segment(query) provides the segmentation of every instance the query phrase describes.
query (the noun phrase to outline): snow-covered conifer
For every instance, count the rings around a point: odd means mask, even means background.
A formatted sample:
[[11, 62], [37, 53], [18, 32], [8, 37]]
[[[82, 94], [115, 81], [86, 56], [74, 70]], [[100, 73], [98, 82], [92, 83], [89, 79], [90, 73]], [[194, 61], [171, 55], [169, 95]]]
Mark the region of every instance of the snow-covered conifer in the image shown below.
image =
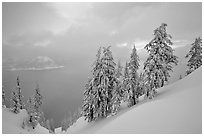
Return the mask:
[[90, 122], [97, 119], [99, 115], [100, 111], [99, 107], [100, 99], [100, 93], [98, 89], [98, 85], [100, 84], [99, 73], [100, 75], [101, 63], [101, 47], [100, 47], [96, 55], [96, 60], [95, 60], [93, 65], [92, 66], [92, 78], [90, 78], [85, 86], [84, 96], [82, 108], [82, 115], [85, 116], [85, 120], [89, 120], [87, 121]]
[[194, 43], [191, 44], [192, 46], [189, 52], [185, 57], [187, 58], [190, 57], [190, 58], [187, 63], [187, 65], [189, 68], [186, 72], [187, 75], [191, 73], [193, 71], [198, 68], [202, 65], [202, 40], [199, 36], [198, 38], [196, 38]]
[[119, 107], [120, 107], [121, 101], [123, 97], [122, 84], [120, 77], [122, 76], [122, 67], [119, 59], [117, 66], [115, 74], [116, 82], [115, 81], [114, 87], [112, 93], [112, 97], [111, 104], [112, 102], [112, 107], [111, 111], [114, 116], [115, 113], [116, 115]]
[[140, 73], [139, 79], [137, 87], [138, 96], [140, 96], [144, 94], [145, 92], [144, 78], [144, 74], [142, 73]]
[[33, 95], [34, 99], [34, 107], [36, 110], [36, 112], [40, 112], [43, 100], [42, 102], [42, 96], [40, 92], [39, 84], [37, 82], [36, 87], [34, 91], [34, 97]]
[[122, 83], [122, 90], [121, 88], [122, 92], [122, 96], [123, 98], [122, 97], [123, 101], [128, 101], [129, 95], [129, 93], [128, 93], [130, 89], [130, 78], [129, 73], [128, 64], [127, 61], [124, 69], [124, 71]]
[[117, 114], [117, 112], [120, 106], [122, 98], [121, 95], [122, 85], [119, 81], [118, 79], [114, 86], [112, 93], [111, 106], [112, 104], [111, 111], [112, 116], [113, 115]]
[[37, 115], [36, 110], [34, 106], [34, 99], [31, 97], [29, 97], [27, 104], [27, 108], [26, 109], [29, 116], [28, 115], [27, 123], [33, 127], [34, 130], [35, 128], [38, 123], [38, 113]]
[[116, 80], [115, 73], [115, 67], [116, 65], [113, 58], [112, 53], [110, 50], [111, 45], [106, 48], [107, 47], [103, 47], [103, 55], [101, 59], [101, 67], [99, 76], [101, 80], [100, 80], [99, 84], [98, 89], [99, 90], [101, 94], [99, 95], [101, 96], [100, 101], [100, 108], [101, 112], [100, 113], [100, 117], [106, 117], [111, 113], [112, 105], [111, 101], [112, 99], [112, 91], [113, 91]]
[[20, 85], [19, 75], [18, 77], [17, 75], [17, 80], [16, 84], [17, 94], [19, 101], [20, 109], [23, 109], [24, 104], [23, 103], [23, 98], [22, 91]]
[[92, 74], [92, 78], [90, 78], [86, 86], [86, 88], [84, 94], [84, 102], [82, 108], [82, 113], [84, 117], [85, 115], [85, 119], [88, 119], [88, 122], [95, 120], [100, 117], [102, 117], [100, 118], [106, 117], [111, 113], [112, 105], [111, 101], [112, 99], [112, 92], [114, 88], [114, 83], [116, 82], [115, 73], [115, 63], [113, 60], [112, 53], [110, 50], [110, 46], [106, 48], [104, 46], [103, 49], [103, 53], [101, 56], [101, 48], [99, 48], [99, 50], [97, 54], [97, 58], [93, 66]]
[[92, 96], [96, 95], [96, 93], [94, 93], [93, 88], [93, 80], [91, 79], [89, 79], [88, 82], [85, 87], [84, 96], [82, 110], [82, 115], [86, 118], [84, 119], [89, 121], [87, 122], [90, 122], [94, 120], [98, 117], [96, 112], [94, 115], [94, 111], [97, 111], [96, 106], [98, 105], [94, 105], [94, 99], [97, 99]]
[[155, 89], [159, 88], [164, 86], [165, 82], [168, 82], [168, 79], [170, 76], [169, 72], [172, 71], [172, 64], [173, 64], [177, 65], [178, 61], [176, 56], [173, 54], [173, 50], [174, 51], [170, 45], [172, 45], [171, 39], [172, 37], [166, 31], [167, 24], [163, 23], [160, 27], [154, 30], [154, 37], [145, 47], [147, 50], [149, 54], [149, 56], [145, 62], [144, 65], [144, 73], [147, 91], [147, 95], [150, 99], [151, 98], [155, 95], [156, 91]]
[[130, 88], [128, 92], [129, 106], [131, 106], [135, 105], [138, 101], [137, 98], [138, 100], [139, 94], [137, 89], [138, 87], [137, 88], [138, 84], [138, 81], [139, 77], [137, 71], [139, 68], [139, 58], [137, 54], [137, 52], [135, 46], [134, 46], [130, 57], [130, 61], [128, 65], [129, 71], [129, 75], [130, 81], [129, 79], [130, 84]]
[[120, 60], [119, 60], [117, 64], [116, 73], [116, 75], [115, 75], [118, 80], [120, 80], [120, 78], [122, 75], [122, 68]]
[[12, 105], [12, 109], [11, 110], [15, 113], [17, 113], [15, 114], [19, 113], [20, 109], [19, 98], [16, 92], [13, 91], [12, 94], [12, 99], [11, 97]]

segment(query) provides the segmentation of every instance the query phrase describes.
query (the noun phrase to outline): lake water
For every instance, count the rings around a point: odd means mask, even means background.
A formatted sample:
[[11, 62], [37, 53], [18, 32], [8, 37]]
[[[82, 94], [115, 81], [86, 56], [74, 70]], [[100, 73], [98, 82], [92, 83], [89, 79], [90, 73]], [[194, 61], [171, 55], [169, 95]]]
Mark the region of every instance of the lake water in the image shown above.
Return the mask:
[[[55, 122], [55, 127], [59, 127], [60, 124], [65, 115], [69, 116], [69, 112], [74, 112], [80, 105], [81, 107], [83, 97], [84, 87], [88, 78], [88, 74], [89, 70], [85, 68], [81, 70], [76, 70], [72, 69], [72, 70], [67, 67], [63, 67], [65, 68], [60, 69], [44, 71], [7, 71], [3, 70], [2, 73], [2, 83], [5, 89], [7, 98], [9, 98], [10, 97], [12, 88], [15, 87], [17, 74], [18, 76], [19, 74], [21, 85], [22, 91], [26, 101], [30, 96], [34, 94], [34, 90], [36, 86], [36, 81], [38, 81], [41, 92], [43, 96], [43, 110], [47, 119], [49, 119], [53, 118]], [[7, 104], [8, 106], [8, 101]]]

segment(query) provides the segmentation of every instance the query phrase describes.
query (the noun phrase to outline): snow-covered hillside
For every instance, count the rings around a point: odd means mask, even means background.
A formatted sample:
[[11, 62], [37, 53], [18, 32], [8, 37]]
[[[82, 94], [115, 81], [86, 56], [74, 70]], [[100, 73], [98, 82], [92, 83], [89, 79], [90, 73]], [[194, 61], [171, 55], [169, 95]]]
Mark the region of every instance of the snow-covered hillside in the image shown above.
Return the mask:
[[[145, 100], [134, 106], [130, 108], [124, 108], [124, 105], [117, 115], [104, 119], [89, 123], [85, 122], [83, 117], [79, 118], [77, 122], [72, 126], [68, 129], [67, 133], [202, 133], [202, 67], [201, 67], [195, 71], [191, 74], [181, 80], [174, 83], [165, 87], [158, 89], [158, 93], [156, 97], [152, 100]], [[61, 127], [56, 130], [57, 133], [61, 133]]]
[[28, 115], [26, 110], [21, 110], [20, 113], [16, 114], [12, 112], [7, 108], [2, 108], [2, 133], [5, 134], [19, 134], [23, 133], [42, 134], [49, 133], [49, 132], [46, 128], [42, 127], [38, 124], [34, 130], [31, 128], [25, 127], [25, 129], [22, 128], [22, 124], [24, 120]]

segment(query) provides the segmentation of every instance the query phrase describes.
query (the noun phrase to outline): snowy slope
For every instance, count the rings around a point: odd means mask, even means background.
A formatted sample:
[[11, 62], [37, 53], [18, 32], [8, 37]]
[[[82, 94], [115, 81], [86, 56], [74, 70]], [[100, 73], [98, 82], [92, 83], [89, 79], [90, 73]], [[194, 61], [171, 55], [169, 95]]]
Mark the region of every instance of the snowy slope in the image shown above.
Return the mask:
[[[67, 133], [202, 133], [202, 68], [200, 68], [183, 79], [165, 87], [158, 89], [157, 97], [153, 100], [146, 100], [133, 107], [129, 108], [124, 108], [115, 116], [111, 117], [91, 123], [87, 123], [82, 116], [73, 126], [68, 129]], [[60, 133], [60, 128], [58, 128], [56, 132]]]
[[46, 128], [42, 127], [38, 124], [34, 130], [29, 128], [23, 129], [22, 126], [23, 121], [28, 115], [27, 116], [27, 111], [25, 110], [21, 110], [19, 114], [16, 114], [12, 112], [7, 108], [2, 108], [2, 133], [5, 134], [14, 134], [27, 133], [31, 133], [35, 134], [37, 133], [42, 134], [49, 133], [49, 132]]

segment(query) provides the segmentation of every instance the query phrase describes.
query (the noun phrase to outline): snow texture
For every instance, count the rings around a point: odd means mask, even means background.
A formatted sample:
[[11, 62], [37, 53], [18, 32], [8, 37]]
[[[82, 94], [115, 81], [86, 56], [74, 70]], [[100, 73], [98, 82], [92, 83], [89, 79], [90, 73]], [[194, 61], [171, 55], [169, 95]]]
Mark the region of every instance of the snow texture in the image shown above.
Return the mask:
[[[135, 133], [171, 133], [175, 134], [180, 133], [184, 134], [191, 133], [202, 133], [202, 66], [192, 73], [180, 80], [172, 84], [159, 89], [156, 91], [158, 92], [156, 96], [153, 100], [143, 100], [143, 95], [140, 99], [140, 103], [130, 108], [127, 108], [124, 103], [121, 106], [119, 111], [117, 115], [108, 117], [109, 118], [99, 120], [89, 123], [83, 119], [84, 117], [79, 118], [76, 123], [67, 130], [67, 133], [130, 133], [128, 134]], [[57, 128], [55, 133], [61, 133], [61, 128]]]
[[19, 110], [21, 111], [17, 114], [16, 114], [12, 112], [7, 108], [2, 108], [2, 133], [5, 134], [29, 134], [27, 133], [36, 134], [46, 134], [46, 133], [48, 134], [49, 132], [46, 128], [42, 127], [38, 124], [35, 129], [33, 129], [30, 127], [26, 126], [24, 130], [22, 127], [23, 122], [28, 116], [27, 111], [23, 109], [24, 110]]

